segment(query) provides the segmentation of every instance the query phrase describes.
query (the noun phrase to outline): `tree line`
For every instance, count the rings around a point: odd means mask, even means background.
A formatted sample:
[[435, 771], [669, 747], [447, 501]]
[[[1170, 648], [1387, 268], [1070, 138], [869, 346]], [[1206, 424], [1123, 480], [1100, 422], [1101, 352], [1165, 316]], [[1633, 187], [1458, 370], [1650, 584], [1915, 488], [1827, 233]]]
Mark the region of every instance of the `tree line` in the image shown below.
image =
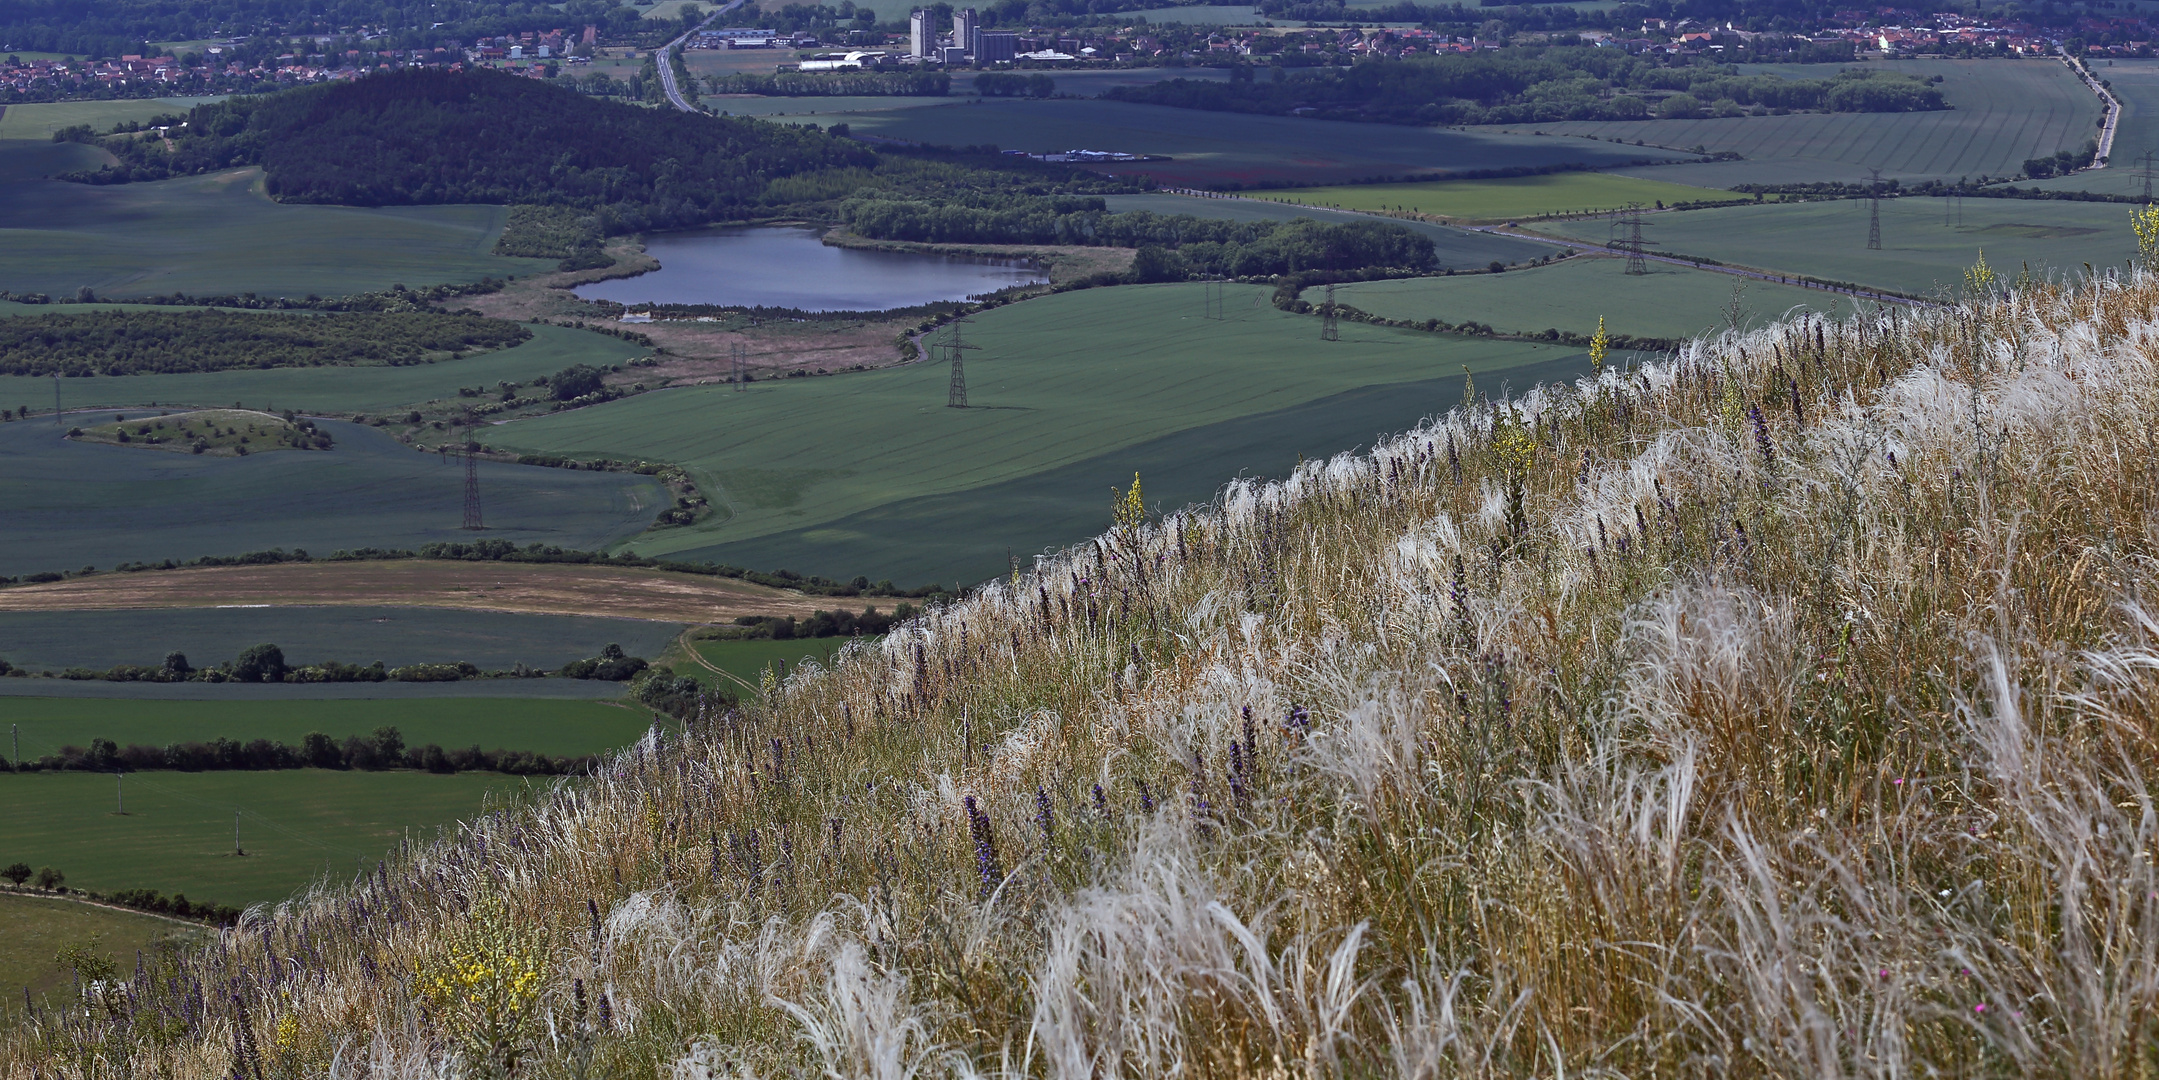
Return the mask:
[[1408, 124], [1471, 124], [1644, 119], [1654, 114], [1647, 94], [1681, 99], [1676, 116], [1754, 108], [1846, 112], [1898, 112], [1940, 110], [1949, 106], [1931, 80], [1892, 72], [1845, 71], [1825, 79], [1786, 79], [1771, 75], [1743, 75], [1735, 66], [1716, 64], [1669, 65], [1614, 49], [1555, 47], [1365, 61], [1352, 66], [1291, 70], [1272, 80], [1239, 79], [1228, 82], [1173, 79], [1147, 85], [1112, 88], [1102, 96], [1118, 100], [1205, 110]]
[[1237, 221], [1141, 211], [1110, 213], [1101, 198], [1076, 196], [982, 196], [971, 205], [869, 197], [845, 202], [841, 212], [855, 233], [877, 239], [954, 243], [1029, 243], [1140, 248], [1144, 253], [1136, 274], [1141, 281], [1175, 280], [1191, 275], [1251, 277], [1315, 270], [1347, 270], [1381, 267], [1424, 273], [1437, 265], [1431, 238], [1396, 223], [1372, 221], [1329, 223], [1308, 219], [1284, 221]]
[[470, 771], [489, 771], [520, 775], [563, 775], [587, 772], [600, 758], [596, 755], [554, 755], [514, 749], [483, 750], [478, 746], [446, 749], [435, 743], [408, 747], [397, 727], [385, 726], [368, 735], [353, 735], [340, 740], [319, 732], [308, 733], [296, 744], [261, 738], [243, 742], [227, 738], [177, 742], [161, 746], [130, 743], [122, 746], [107, 738], [93, 738], [88, 747], [65, 745], [56, 753], [14, 763], [17, 771], [139, 772], [144, 771], [264, 771], [309, 768], [374, 771], [409, 769], [443, 774]]
[[571, 207], [536, 205], [515, 205], [510, 208], [503, 233], [497, 240], [494, 253], [503, 256], [559, 259], [558, 271], [606, 268], [616, 261], [602, 251], [603, 238], [597, 217]]
[[210, 372], [226, 370], [375, 364], [397, 366], [428, 362], [431, 358], [514, 346], [531, 338], [531, 331], [518, 323], [475, 315], [416, 311], [270, 315], [204, 309], [178, 312], [106, 310], [21, 316], [0, 321], [0, 375], [83, 376]]
[[711, 94], [748, 94], [789, 97], [838, 96], [947, 96], [951, 81], [949, 74], [936, 71], [907, 72], [812, 73], [786, 72], [769, 75], [749, 73], [707, 76], [704, 80]]
[[[365, 665], [329, 660], [307, 665], [290, 665], [279, 646], [267, 643], [246, 648], [228, 662], [196, 669], [182, 651], [170, 652], [159, 665], [118, 664], [103, 670], [75, 666], [42, 675], [73, 681], [169, 683], [288, 683], [297, 684], [406, 682], [429, 683], [488, 678], [559, 678], [621, 682], [630, 680], [650, 665], [642, 658], [627, 655], [619, 644], [610, 643], [595, 657], [574, 660], [551, 672], [521, 664], [490, 672], [466, 661], [416, 663], [391, 667], [380, 661]], [[31, 673], [0, 658], [0, 677], [29, 677]]]

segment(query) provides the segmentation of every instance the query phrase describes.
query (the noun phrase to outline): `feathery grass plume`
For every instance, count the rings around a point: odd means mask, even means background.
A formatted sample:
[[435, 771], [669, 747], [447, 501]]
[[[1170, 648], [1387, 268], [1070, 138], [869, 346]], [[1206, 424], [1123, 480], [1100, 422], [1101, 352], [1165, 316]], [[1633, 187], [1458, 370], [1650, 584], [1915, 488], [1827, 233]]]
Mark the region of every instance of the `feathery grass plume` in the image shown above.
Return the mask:
[[[287, 1066], [285, 1033], [308, 1075], [399, 1077], [482, 1070], [491, 1059], [409, 973], [436, 970], [499, 903], [517, 931], [548, 942], [514, 1044], [521, 1076], [1334, 1077], [1995, 1075], [2141, 1078], [2159, 1041], [2159, 618], [2159, 441], [2159, 277], [2139, 266], [2104, 280], [2029, 278], [1946, 307], [1722, 330], [1657, 363], [1463, 408], [1359, 455], [1304, 461], [1278, 483], [1243, 479], [1166, 528], [1139, 519], [815, 665], [804, 665], [728, 716], [650, 737], [594, 773], [506, 799], [346, 886], [324, 883], [145, 969], [103, 1008], [60, 992], [0, 1034], [0, 1076], [265, 1075]], [[1068, 808], [1007, 873], [992, 823], [1021, 824], [1083, 788], [1094, 813]]]

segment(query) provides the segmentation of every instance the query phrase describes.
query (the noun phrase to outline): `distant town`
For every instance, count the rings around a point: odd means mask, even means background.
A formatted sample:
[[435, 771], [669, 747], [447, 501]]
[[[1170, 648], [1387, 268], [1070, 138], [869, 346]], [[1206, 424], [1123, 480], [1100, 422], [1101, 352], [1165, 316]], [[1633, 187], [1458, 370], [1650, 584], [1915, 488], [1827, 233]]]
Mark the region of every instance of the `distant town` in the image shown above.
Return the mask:
[[[1525, 45], [1590, 45], [1661, 57], [1735, 60], [1798, 54], [1807, 58], [2036, 56], [2063, 51], [2097, 56], [2150, 57], [2157, 18], [2138, 14], [2081, 17], [2069, 26], [2043, 26], [2023, 20], [1982, 21], [1963, 15], [1882, 7], [1842, 11], [1810, 30], [1750, 30], [1733, 23], [1649, 18], [1627, 28], [1524, 32], [1495, 21], [1479, 33], [1461, 34], [1399, 24], [1330, 26], [1262, 25], [1235, 28], [1151, 23], [1138, 16], [1122, 27], [998, 27], [971, 8], [954, 11], [947, 25], [928, 10], [913, 11], [904, 29], [830, 27], [805, 31], [753, 26], [698, 30], [684, 45], [690, 49], [794, 51], [773, 61], [775, 72], [920, 67], [1031, 68], [1263, 64], [1293, 66], [1339, 63], [1361, 58], [1466, 53]], [[542, 78], [560, 78], [599, 59], [637, 60], [657, 42], [611, 40], [594, 24], [436, 42], [424, 48], [378, 48], [388, 35], [381, 28], [353, 27], [342, 33], [289, 38], [258, 34], [111, 57], [24, 56], [11, 52], [0, 58], [0, 103], [243, 92], [346, 78], [393, 68], [435, 65], [486, 66]], [[593, 94], [638, 96], [629, 80], [595, 75], [571, 83]]]

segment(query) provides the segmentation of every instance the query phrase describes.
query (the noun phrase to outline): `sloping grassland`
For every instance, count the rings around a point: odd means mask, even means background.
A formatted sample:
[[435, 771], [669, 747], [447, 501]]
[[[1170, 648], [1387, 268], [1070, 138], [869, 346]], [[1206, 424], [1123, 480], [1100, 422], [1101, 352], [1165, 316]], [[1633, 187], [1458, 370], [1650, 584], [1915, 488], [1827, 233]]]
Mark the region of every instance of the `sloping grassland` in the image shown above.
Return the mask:
[[1953, 1074], [2135, 1076], [2159, 1029], [2159, 820], [2148, 787], [2159, 757], [2159, 623], [2137, 598], [2153, 587], [2159, 277], [2142, 275], [1931, 312], [1784, 325], [1691, 347], [1674, 362], [1459, 412], [1360, 456], [1307, 463], [1281, 484], [1234, 484], [1211, 509], [1121, 526], [1029, 575], [995, 583], [825, 667], [804, 665], [771, 697], [620, 756], [609, 770], [250, 922], [215, 948], [140, 979], [126, 1013], [49, 1013], [6, 1043], [7, 1067], [105, 1057], [178, 1074], [474, 1069], [570, 1075], [1028, 1075], [1082, 1077]]

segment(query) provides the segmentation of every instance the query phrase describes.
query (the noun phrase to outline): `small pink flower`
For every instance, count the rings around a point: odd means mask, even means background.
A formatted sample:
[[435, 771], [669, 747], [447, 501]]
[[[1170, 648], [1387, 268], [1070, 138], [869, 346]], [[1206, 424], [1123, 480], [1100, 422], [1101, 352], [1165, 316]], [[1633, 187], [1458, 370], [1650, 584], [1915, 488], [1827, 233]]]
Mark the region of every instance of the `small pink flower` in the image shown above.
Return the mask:
[[1879, 972], [1879, 976], [1884, 979], [1888, 979], [1890, 976], [1890, 970], [1886, 968], [1882, 968]]
[[1974, 1008], [1975, 1013], [1984, 1013], [1987, 1007], [1983, 1002], [1975, 1005]]
[[1905, 778], [1900, 777], [1893, 780], [1893, 785], [1900, 786], [1905, 783]]

